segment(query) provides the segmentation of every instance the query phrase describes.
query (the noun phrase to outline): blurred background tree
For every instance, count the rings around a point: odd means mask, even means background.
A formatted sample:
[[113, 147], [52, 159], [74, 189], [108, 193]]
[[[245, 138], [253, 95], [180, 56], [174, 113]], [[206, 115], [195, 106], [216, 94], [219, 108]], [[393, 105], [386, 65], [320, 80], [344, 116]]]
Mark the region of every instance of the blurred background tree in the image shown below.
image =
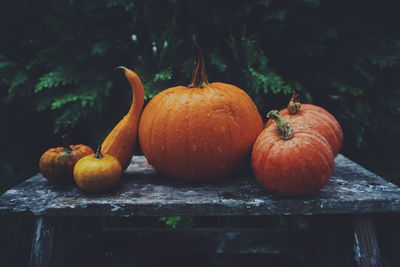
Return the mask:
[[244, 89], [252, 96], [264, 118], [267, 110], [285, 107], [293, 88], [301, 93], [303, 102], [310, 102], [325, 107], [340, 121], [344, 129], [344, 154], [395, 183], [399, 183], [400, 111], [400, 33], [398, 12], [400, 5], [399, 1], [343, 1], [313, 0], [291, 1], [287, 0], [235, 1], [156, 0], [138, 1], [120, 0], [54, 1], [3, 0], [0, 5], [0, 122], [1, 146], [0, 165], [0, 193], [38, 172], [37, 161], [46, 149], [60, 144], [60, 135], [68, 133], [72, 143], [83, 143], [95, 147], [127, 111], [130, 103], [130, 89], [122, 74], [112, 71], [116, 66], [124, 65], [136, 71], [144, 82], [147, 100], [165, 88], [189, 83], [194, 60], [193, 41], [199, 42], [206, 56], [208, 77], [210, 81], [220, 81], [234, 84]]

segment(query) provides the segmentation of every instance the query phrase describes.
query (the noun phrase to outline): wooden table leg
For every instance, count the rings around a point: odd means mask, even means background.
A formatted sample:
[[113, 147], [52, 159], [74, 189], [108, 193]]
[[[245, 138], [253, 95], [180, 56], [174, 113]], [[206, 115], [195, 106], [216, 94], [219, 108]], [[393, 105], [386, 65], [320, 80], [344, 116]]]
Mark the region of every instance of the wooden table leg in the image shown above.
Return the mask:
[[360, 267], [381, 267], [382, 265], [377, 239], [372, 216], [366, 215], [358, 215], [353, 218], [354, 228], [354, 245], [355, 259]]
[[53, 250], [53, 243], [55, 231], [55, 218], [51, 217], [40, 216], [36, 218], [31, 251], [30, 260], [30, 267], [44, 267], [51, 266], [51, 258]]

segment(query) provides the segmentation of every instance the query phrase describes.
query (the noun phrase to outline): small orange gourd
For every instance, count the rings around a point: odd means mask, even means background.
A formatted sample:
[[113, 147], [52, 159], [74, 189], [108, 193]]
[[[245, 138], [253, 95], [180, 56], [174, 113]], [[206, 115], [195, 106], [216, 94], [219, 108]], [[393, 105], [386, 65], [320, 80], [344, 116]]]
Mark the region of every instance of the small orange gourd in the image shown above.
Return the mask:
[[247, 93], [234, 85], [218, 82], [209, 83], [205, 73], [205, 67], [201, 51], [199, 49], [199, 57], [196, 63], [191, 84], [187, 86], [178, 86], [167, 89], [155, 96], [144, 109], [139, 126], [139, 139], [142, 150], [148, 161], [156, 170], [168, 176], [175, 178], [194, 181], [200, 181], [211, 180], [224, 177], [233, 172], [243, 164], [245, 160], [249, 159], [253, 143], [262, 129], [262, 120], [257, 108]]
[[88, 155], [80, 159], [76, 164], [73, 171], [75, 181], [79, 188], [85, 191], [90, 192], [100, 192], [109, 189], [115, 185], [120, 179], [122, 168], [120, 163], [116, 157], [109, 155], [103, 155], [101, 152], [101, 147], [100, 145], [95, 154]]
[[120, 161], [123, 171], [127, 168], [132, 158], [137, 138], [138, 125], [144, 102], [144, 89], [141, 80], [137, 74], [131, 70], [130, 70], [125, 67], [117, 67], [123, 70], [132, 90], [132, 103], [128, 113], [124, 117], [114, 128], [105, 139], [102, 144], [102, 153], [114, 156]]
[[[39, 161], [39, 167], [40, 171], [45, 178], [49, 181], [53, 183], [63, 184], [64, 183], [74, 183], [73, 174], [73, 170], [74, 166], [78, 160], [87, 155], [94, 153], [92, 149], [85, 145], [80, 144], [76, 145], [70, 145], [66, 144], [62, 147], [57, 147], [48, 149], [41, 157]], [[66, 137], [63, 135], [64, 143]]]

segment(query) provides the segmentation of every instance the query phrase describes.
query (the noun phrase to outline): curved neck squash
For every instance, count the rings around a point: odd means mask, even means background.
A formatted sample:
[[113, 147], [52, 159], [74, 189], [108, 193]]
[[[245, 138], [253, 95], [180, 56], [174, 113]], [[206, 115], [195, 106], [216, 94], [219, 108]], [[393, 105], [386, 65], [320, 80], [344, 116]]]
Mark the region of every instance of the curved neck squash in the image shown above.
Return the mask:
[[137, 137], [138, 125], [144, 102], [144, 90], [143, 85], [138, 75], [134, 72], [124, 67], [117, 67], [123, 70], [132, 90], [132, 104], [126, 116], [115, 126], [102, 143], [102, 153], [114, 156], [119, 160], [122, 166], [122, 170], [126, 169], [131, 161], [133, 155]]

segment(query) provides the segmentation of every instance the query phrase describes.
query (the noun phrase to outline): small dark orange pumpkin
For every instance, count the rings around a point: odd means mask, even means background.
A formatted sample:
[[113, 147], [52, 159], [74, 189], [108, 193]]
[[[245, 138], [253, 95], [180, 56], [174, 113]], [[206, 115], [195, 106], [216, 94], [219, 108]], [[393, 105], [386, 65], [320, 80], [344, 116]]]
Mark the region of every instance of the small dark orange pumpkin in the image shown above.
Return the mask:
[[[332, 114], [323, 108], [312, 104], [301, 104], [299, 100], [299, 95], [296, 93], [294, 93], [287, 107], [279, 112], [283, 119], [287, 120], [291, 122], [295, 122], [305, 126], [308, 126], [315, 130], [320, 134], [326, 138], [332, 149], [334, 156], [338, 154], [341, 148], [343, 137], [343, 132], [341, 127], [339, 123]], [[270, 119], [265, 126], [268, 126], [273, 123]]]
[[309, 127], [293, 121], [288, 124], [278, 113], [278, 111], [270, 111], [267, 116], [274, 121], [267, 127], [263, 131], [257, 139], [254, 145], [252, 155], [252, 166], [257, 179], [268, 191], [284, 196], [299, 196], [316, 192], [322, 188], [328, 181], [332, 175], [334, 164], [333, 155], [330, 146], [324, 137], [314, 130]]
[[52, 148], [46, 151], [41, 157], [39, 161], [39, 167], [40, 171], [45, 178], [51, 182], [58, 183], [74, 183], [73, 170], [74, 166], [78, 160], [87, 155], [94, 153], [92, 149], [85, 145], [79, 144], [77, 145], [67, 145], [63, 147], [58, 147]]
[[121, 165], [119, 161], [116, 157], [109, 155], [103, 155], [101, 152], [101, 147], [100, 145], [95, 154], [88, 155], [79, 160], [75, 166], [73, 172], [75, 181], [79, 188], [85, 191], [90, 192], [101, 192], [111, 188], [120, 180], [122, 169]]
[[148, 161], [156, 170], [168, 176], [180, 179], [196, 181], [211, 180], [224, 177], [233, 172], [237, 168], [250, 156], [252, 145], [262, 129], [262, 120], [257, 108], [246, 92], [233, 85], [219, 82], [209, 83], [206, 76], [204, 63], [201, 51], [199, 51], [199, 57], [196, 63], [191, 84], [187, 86], [179, 86], [166, 89], [154, 97], [145, 108], [142, 114], [139, 126], [139, 139], [142, 150]]

